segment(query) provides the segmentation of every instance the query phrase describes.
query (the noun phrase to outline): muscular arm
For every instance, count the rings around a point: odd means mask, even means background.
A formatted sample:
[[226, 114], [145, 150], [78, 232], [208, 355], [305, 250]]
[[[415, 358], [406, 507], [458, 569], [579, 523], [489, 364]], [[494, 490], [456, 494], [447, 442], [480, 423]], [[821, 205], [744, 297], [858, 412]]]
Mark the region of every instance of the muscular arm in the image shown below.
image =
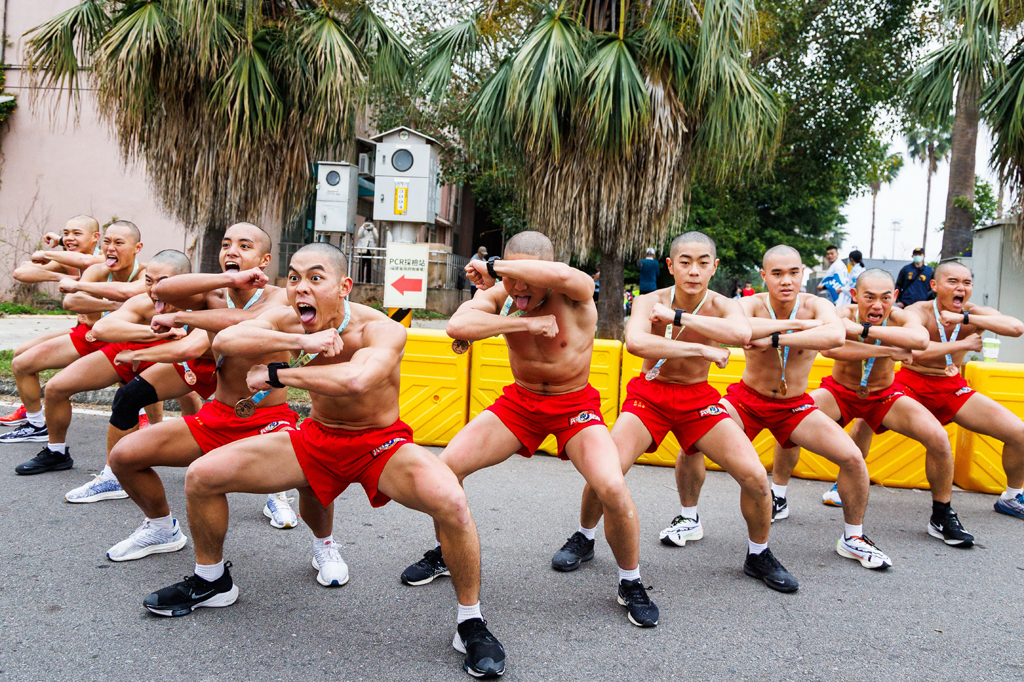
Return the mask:
[[104, 258], [100, 256], [72, 251], [37, 251], [33, 256], [33, 261], [38, 257], [72, 268], [80, 270], [84, 270], [93, 265], [104, 262]]
[[143, 313], [151, 303], [148, 294], [141, 294], [134, 297], [127, 302], [118, 310], [102, 318], [96, 322], [93, 328], [94, 335], [100, 340], [108, 342], [124, 342], [149, 343], [168, 338], [177, 337], [180, 332], [176, 330], [165, 333], [155, 333], [150, 328]]
[[578, 302], [592, 299], [594, 291], [594, 281], [589, 275], [564, 263], [536, 260], [498, 260], [493, 266], [495, 272], [498, 276], [522, 280], [534, 286], [552, 289]]
[[119, 309], [122, 304], [120, 303], [94, 297], [90, 295], [82, 293], [70, 293], [64, 297], [62, 305], [65, 310], [76, 313], [87, 314], [112, 311]]
[[[895, 308], [891, 311], [889, 321], [895, 323], [886, 326], [878, 325], [872, 325], [869, 330], [868, 339], [873, 340], [880, 340], [882, 344], [910, 350], [927, 350], [930, 340], [928, 332], [917, 316], [916, 312], [908, 312]], [[859, 341], [864, 326], [847, 317], [842, 317], [846, 332], [847, 341]]]
[[500, 316], [498, 313], [500, 309], [499, 297], [502, 302], [506, 296], [503, 288], [492, 288], [462, 304], [448, 322], [446, 332], [451, 338], [472, 341], [477, 341], [502, 334], [530, 330], [530, 318]]
[[78, 282], [70, 281], [66, 285], [62, 282], [61, 291], [79, 292], [114, 301], [126, 301], [139, 294], [145, 292], [145, 281], [140, 279], [130, 282], [105, 281], [105, 274], [103, 281], [96, 281], [88, 277], [95, 266], [89, 268]]
[[45, 282], [55, 282], [69, 277], [66, 268], [60, 264], [55, 262], [46, 263], [45, 265], [37, 265], [30, 262], [24, 262], [14, 271], [13, 276], [17, 281], [29, 284]]
[[[282, 324], [287, 314], [294, 314], [289, 307], [280, 306], [265, 312], [256, 319], [247, 320], [237, 325], [225, 329], [215, 336], [212, 347], [216, 354], [234, 357], [253, 358], [280, 351], [306, 351], [308, 341], [326, 333], [322, 332], [312, 335], [307, 335], [282, 331]], [[333, 333], [337, 336], [336, 330], [327, 330]]]
[[[719, 295], [712, 303], [716, 308], [719, 316], [703, 316], [685, 312], [681, 316], [681, 321], [687, 328], [697, 332], [712, 340], [725, 345], [743, 347], [749, 343], [751, 336], [751, 327], [748, 319], [738, 302]], [[672, 322], [676, 312], [660, 304], [655, 304], [653, 312], [663, 324]]]
[[342, 397], [363, 394], [386, 381], [400, 361], [404, 351], [406, 336], [404, 328], [399, 330], [387, 322], [376, 322], [364, 329], [364, 340], [367, 345], [354, 353], [349, 361], [336, 364], [281, 369], [277, 372], [279, 381], [285, 385], [328, 396]]
[[124, 362], [144, 361], [162, 363], [174, 363], [192, 360], [202, 355], [210, 348], [209, 336], [204, 330], [196, 329], [190, 333], [187, 337], [166, 343], [132, 351], [126, 351], [118, 355], [119, 361]]
[[239, 272], [205, 273], [195, 273], [181, 274], [167, 278], [156, 284], [153, 289], [154, 296], [159, 300], [168, 301], [178, 300], [224, 288], [252, 289], [261, 288], [266, 285], [268, 280], [265, 274], [257, 268]]
[[907, 361], [911, 354], [904, 349], [891, 346], [868, 344], [857, 341], [848, 341], [841, 347], [820, 352], [823, 356], [835, 360], [864, 360], [879, 357], [888, 357], [896, 360]]
[[915, 362], [924, 362], [942, 360], [944, 361], [946, 355], [961, 352], [974, 350], [979, 352], [983, 347], [981, 339], [978, 334], [971, 334], [971, 335], [953, 342], [940, 342], [932, 341], [926, 350], [922, 351], [913, 351], [913, 355]]
[[973, 306], [969, 311], [969, 322], [981, 330], [990, 331], [1002, 336], [1008, 336], [1016, 338], [1024, 335], [1024, 322], [1011, 316], [1003, 314], [993, 308], [981, 306]]
[[652, 333], [650, 315], [655, 300], [648, 295], [635, 298], [633, 305], [633, 312], [625, 329], [625, 344], [628, 352], [639, 357], [650, 359], [670, 359], [692, 357], [700, 357], [711, 360], [707, 355], [709, 350], [718, 350], [702, 344], [672, 340]]

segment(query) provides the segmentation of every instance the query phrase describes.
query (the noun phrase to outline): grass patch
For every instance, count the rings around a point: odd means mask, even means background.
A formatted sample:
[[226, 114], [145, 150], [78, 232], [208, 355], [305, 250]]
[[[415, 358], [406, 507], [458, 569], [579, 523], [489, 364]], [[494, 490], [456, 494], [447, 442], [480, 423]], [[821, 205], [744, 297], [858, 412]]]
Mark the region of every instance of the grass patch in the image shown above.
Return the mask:
[[[13, 359], [14, 350], [0, 350], [0, 378], [13, 380], [14, 378], [11, 364]], [[56, 374], [59, 370], [45, 370], [40, 372], [39, 376], [41, 383], [45, 383], [50, 378]]]
[[42, 309], [30, 306], [8, 302], [0, 302], [0, 317], [7, 315], [70, 315], [75, 314], [58, 307], [51, 309]]
[[287, 387], [287, 401], [290, 403], [298, 403], [309, 404], [311, 401], [308, 391], [292, 387]]

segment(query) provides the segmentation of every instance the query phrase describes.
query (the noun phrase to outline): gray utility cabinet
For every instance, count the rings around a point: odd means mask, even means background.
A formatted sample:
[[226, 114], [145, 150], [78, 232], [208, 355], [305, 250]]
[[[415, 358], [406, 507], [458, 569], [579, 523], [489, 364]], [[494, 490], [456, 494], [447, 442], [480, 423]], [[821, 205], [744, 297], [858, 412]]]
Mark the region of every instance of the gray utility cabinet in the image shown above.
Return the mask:
[[[1019, 256], [1014, 253], [1011, 232], [1013, 218], [1001, 218], [993, 223], [979, 227], [975, 230], [973, 246], [973, 258], [962, 260], [973, 269], [974, 285], [971, 301], [979, 305], [990, 306], [1019, 319], [1024, 319], [1024, 264]], [[1024, 363], [1024, 338], [1000, 337], [999, 362]], [[994, 335], [986, 332], [986, 337]]]

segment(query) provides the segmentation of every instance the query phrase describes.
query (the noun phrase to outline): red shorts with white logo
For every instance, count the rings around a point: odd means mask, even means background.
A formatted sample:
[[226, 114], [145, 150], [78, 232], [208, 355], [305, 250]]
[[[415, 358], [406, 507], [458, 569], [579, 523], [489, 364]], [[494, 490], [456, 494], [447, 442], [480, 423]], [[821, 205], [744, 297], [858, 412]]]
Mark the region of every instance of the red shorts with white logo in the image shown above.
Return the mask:
[[975, 392], [959, 374], [953, 377], [939, 376], [928, 376], [902, 368], [896, 373], [894, 382], [904, 393], [923, 405], [944, 425], [949, 424], [966, 402]]
[[187, 362], [189, 368], [195, 376], [196, 380], [195, 384], [189, 384], [186, 378], [186, 372], [181, 363], [175, 363], [174, 366], [181, 379], [205, 400], [216, 392], [217, 384], [217, 365], [215, 360], [205, 356]]
[[567, 460], [564, 450], [567, 442], [585, 428], [596, 425], [604, 426], [599, 392], [589, 385], [579, 391], [558, 395], [544, 395], [532, 392], [515, 384], [504, 386], [503, 393], [487, 410], [495, 414], [522, 444], [517, 453], [528, 458], [539, 448], [543, 440], [551, 433], [556, 437], [559, 459]]
[[92, 328], [82, 322], [71, 329], [70, 334], [70, 338], [76, 350], [80, 356], [84, 357], [103, 348], [107, 344], [101, 340], [89, 341], [86, 336]]
[[721, 395], [705, 381], [697, 384], [686, 385], [654, 380], [649, 382], [643, 375], [632, 379], [627, 386], [627, 395], [621, 411], [636, 415], [651, 434], [653, 442], [646, 452], [655, 452], [670, 430], [676, 437], [684, 454], [691, 455], [698, 453], [695, 443], [721, 421], [730, 418], [726, 410], [719, 403]]
[[165, 343], [169, 340], [161, 340], [154, 343], [134, 343], [130, 342], [118, 343], [109, 343], [105, 345], [100, 349], [106, 356], [114, 368], [120, 378], [121, 383], [126, 384], [138, 376], [144, 371], [156, 363], [145, 361], [140, 362], [137, 369], [133, 369], [132, 363], [121, 364], [115, 363], [115, 358], [121, 351], [128, 350], [138, 350]]
[[795, 445], [790, 439], [792, 432], [807, 416], [817, 409], [812, 397], [806, 393], [795, 397], [782, 399], [768, 398], [750, 388], [741, 381], [728, 387], [725, 397], [737, 411], [742, 420], [747, 437], [752, 440], [764, 429], [768, 429], [783, 448], [789, 448]]
[[352, 483], [362, 484], [372, 507], [382, 507], [391, 500], [377, 489], [379, 478], [386, 464], [402, 445], [413, 442], [412, 428], [400, 420], [385, 428], [356, 430], [348, 430], [328, 427], [312, 419], [305, 419], [299, 427], [289, 433], [295, 454], [312, 491], [324, 506], [328, 505]]
[[283, 428], [295, 428], [297, 416], [285, 403], [269, 407], [257, 407], [254, 415], [247, 419], [238, 418], [232, 406], [214, 400], [203, 404], [198, 414], [183, 417], [193, 437], [204, 454], [239, 440], [276, 431]]
[[876, 435], [889, 430], [881, 424], [885, 417], [897, 399], [906, 395], [895, 382], [888, 387], [878, 391], [870, 392], [867, 397], [861, 398], [856, 392], [845, 387], [834, 380], [831, 376], [826, 376], [821, 383], [821, 387], [829, 391], [834, 396], [841, 413], [840, 425], [844, 426], [856, 418], [863, 418]]

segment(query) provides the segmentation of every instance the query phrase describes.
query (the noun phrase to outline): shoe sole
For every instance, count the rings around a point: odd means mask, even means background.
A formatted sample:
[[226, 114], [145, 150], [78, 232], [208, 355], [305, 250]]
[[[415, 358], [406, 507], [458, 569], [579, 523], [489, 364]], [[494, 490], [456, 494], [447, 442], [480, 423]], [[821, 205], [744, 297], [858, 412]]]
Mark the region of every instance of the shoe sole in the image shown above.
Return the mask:
[[205, 607], [212, 608], [220, 608], [232, 605], [237, 600], [238, 592], [237, 585], [232, 585], [232, 588], [227, 592], [215, 595], [209, 599], [191, 606], [180, 607], [176, 609], [157, 609], [147, 606], [145, 608], [155, 615], [167, 617], [177, 617], [187, 615], [196, 609]]
[[[463, 661], [463, 668], [465, 672], [478, 679], [493, 679], [502, 676], [505, 671], [504, 661], [502, 664], [500, 670], [494, 671], [483, 671], [472, 668]], [[460, 637], [457, 630], [452, 643], [453, 648], [458, 652], [462, 654], [466, 654], [466, 648]]]
[[669, 533], [660, 537], [661, 543], [667, 546], [685, 547], [686, 543], [689, 541], [696, 541], [702, 539], [704, 536], [702, 527], [700, 529], [677, 540], [673, 538], [673, 534]]
[[799, 588], [799, 586], [792, 587], [779, 585], [770, 582], [765, 578], [754, 573], [746, 566], [744, 566], [744, 573], [748, 576], [757, 579], [773, 590], [784, 593], [791, 593], [796, 592]]
[[340, 581], [335, 580], [330, 582], [325, 582], [322, 578], [319, 572], [320, 568], [315, 557], [313, 557], [312, 563], [312, 567], [318, 571], [317, 577], [316, 578], [318, 583], [326, 587], [339, 587], [346, 584], [349, 580], [349, 573], [347, 569], [347, 563], [344, 579]]
[[39, 442], [48, 442], [49, 438], [47, 434], [38, 435], [15, 438], [0, 437], [0, 443], [16, 443]]
[[787, 507], [775, 515], [774, 515], [772, 519], [772, 523], [778, 520], [789, 519], [790, 513], [788, 506]]
[[891, 566], [891, 563], [888, 564], [883, 562], [876, 564], [854, 552], [849, 551], [840, 545], [837, 545], [836, 552], [842, 557], [858, 561], [863, 567], [873, 570], [885, 570]]
[[74, 503], [78, 504], [83, 503], [92, 503], [107, 500], [120, 499], [124, 499], [128, 498], [128, 494], [122, 490], [120, 491], [110, 491], [83, 498], [79, 498], [71, 499], [65, 496], [65, 500], [70, 503]]
[[961, 548], [969, 548], [974, 545], [974, 541], [954, 540], [945, 538], [941, 532], [929, 525], [928, 530], [928, 534], [933, 537], [942, 540], [946, 545]]
[[442, 576], [446, 576], [450, 577], [450, 570], [445, 570], [437, 573], [425, 579], [418, 581], [413, 581], [407, 580], [403, 575], [401, 578], [401, 582], [410, 586], [419, 586], [428, 584], [437, 578]]
[[140, 559], [150, 555], [160, 553], [169, 553], [181, 550], [187, 543], [187, 536], [182, 535], [180, 540], [173, 542], [148, 546], [130, 554], [120, 557], [115, 558], [110, 555], [109, 550], [106, 555], [109, 560], [116, 562], [130, 561]]
[[15, 469], [16, 474], [21, 475], [35, 475], [55, 471], [61, 471], [73, 468], [74, 463], [72, 459], [71, 461], [62, 463], [55, 465], [26, 471]]
[[270, 525], [275, 528], [280, 529], [288, 529], [293, 528], [297, 526], [297, 522], [290, 524], [279, 524], [274, 520], [272, 512], [264, 505], [263, 512], [264, 516], [270, 519]]
[[841, 508], [843, 506], [841, 502], [837, 504], [831, 500], [828, 500], [823, 498], [822, 503], [823, 505], [828, 506]]
[[596, 554], [592, 549], [588, 554], [581, 557], [579, 561], [571, 565], [559, 565], [552, 561], [551, 565], [554, 570], [561, 572], [570, 572], [578, 569], [582, 563], [592, 560]]
[[[657, 627], [658, 621], [656, 620], [652, 622], [646, 621], [643, 623], [639, 623], [633, 618], [631, 613], [627, 609], [627, 617], [630, 623], [638, 627], [645, 628]], [[628, 605], [621, 596], [617, 594], [617, 603], [621, 606], [628, 608]]]
[[21, 420], [7, 421], [0, 421], [0, 426], [10, 427], [14, 427], [21, 426], [27, 423], [29, 421], [26, 419], [19, 419]]
[[1002, 508], [996, 503], [993, 507], [994, 511], [998, 512], [998, 513], [1016, 518], [1024, 519], [1024, 513], [1020, 513], [1013, 511], [1006, 510]]

